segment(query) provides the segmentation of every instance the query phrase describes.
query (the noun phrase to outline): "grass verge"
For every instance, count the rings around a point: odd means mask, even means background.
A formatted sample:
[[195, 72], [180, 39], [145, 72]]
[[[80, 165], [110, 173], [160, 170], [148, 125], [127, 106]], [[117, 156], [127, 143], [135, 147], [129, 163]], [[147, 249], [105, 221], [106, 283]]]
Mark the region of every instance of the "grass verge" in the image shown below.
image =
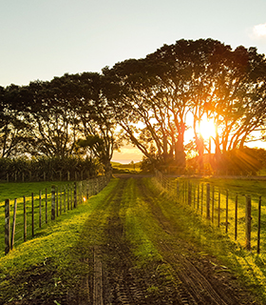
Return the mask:
[[[99, 194], [90, 198], [87, 202], [79, 206], [75, 209], [57, 219], [52, 223], [48, 224], [45, 228], [39, 231], [35, 238], [20, 245], [9, 253], [7, 256], [0, 258], [0, 304], [13, 304], [19, 300], [23, 303], [23, 298], [28, 299], [29, 295], [33, 298], [36, 295], [47, 302], [46, 304], [53, 304], [62, 299], [62, 295], [68, 295], [68, 302], [71, 302], [71, 289], [76, 287], [83, 276], [88, 270], [88, 264], [84, 261], [80, 261], [80, 255], [76, 255], [76, 246], [80, 239], [81, 234], [88, 217], [103, 201], [116, 185], [117, 180], [112, 180], [106, 188]], [[43, 285], [39, 287], [36, 284], [41, 277]]]
[[[229, 234], [224, 234], [224, 228], [218, 228], [202, 217], [200, 214], [196, 213], [193, 207], [186, 205], [177, 203], [177, 198], [170, 192], [167, 192], [155, 179], [146, 181], [147, 186], [156, 193], [158, 197], [165, 197], [169, 198], [161, 205], [161, 209], [168, 218], [172, 218], [179, 225], [179, 230], [178, 234], [180, 238], [195, 246], [197, 250], [196, 254], [209, 259], [216, 257], [219, 264], [223, 266], [224, 271], [233, 274], [236, 278], [265, 304], [266, 304], [266, 253], [257, 254], [255, 250], [251, 251], [247, 251], [237, 242], [232, 239]], [[222, 185], [243, 185], [238, 181], [221, 181]], [[259, 188], [255, 188], [251, 184], [249, 189], [253, 188], [253, 191], [259, 192]]]

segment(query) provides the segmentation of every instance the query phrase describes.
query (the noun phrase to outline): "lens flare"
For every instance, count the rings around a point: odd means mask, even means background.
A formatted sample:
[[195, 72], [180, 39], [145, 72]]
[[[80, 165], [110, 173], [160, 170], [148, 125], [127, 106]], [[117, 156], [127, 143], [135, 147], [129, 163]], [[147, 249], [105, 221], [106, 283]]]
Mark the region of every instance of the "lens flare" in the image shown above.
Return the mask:
[[215, 125], [213, 121], [214, 120], [210, 120], [206, 119], [204, 120], [202, 120], [199, 125], [199, 132], [204, 139], [206, 140], [215, 135]]

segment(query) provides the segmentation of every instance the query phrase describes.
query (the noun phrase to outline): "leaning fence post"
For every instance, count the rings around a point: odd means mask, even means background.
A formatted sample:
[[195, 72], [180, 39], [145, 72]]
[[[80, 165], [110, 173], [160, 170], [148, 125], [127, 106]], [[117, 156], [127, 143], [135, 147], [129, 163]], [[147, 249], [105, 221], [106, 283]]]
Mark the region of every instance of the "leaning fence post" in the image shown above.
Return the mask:
[[5, 202], [5, 254], [8, 254], [10, 250], [10, 203], [9, 199], [6, 199]]
[[250, 250], [251, 248], [251, 218], [252, 220], [251, 213], [251, 198], [250, 196], [246, 196], [246, 213], [245, 217], [246, 227], [246, 244], [245, 246], [247, 250]]
[[259, 197], [258, 210], [258, 229], [257, 244], [257, 252], [259, 255], [260, 251], [260, 240], [261, 224], [261, 196]]
[[206, 201], [207, 213], [206, 215], [207, 219], [210, 219], [210, 185], [208, 182], [207, 187]]
[[15, 235], [16, 221], [17, 204], [17, 198], [15, 198], [14, 203], [13, 219], [12, 227], [11, 242], [11, 251], [13, 248], [15, 239]]
[[55, 185], [52, 185], [51, 198], [51, 220], [55, 220]]

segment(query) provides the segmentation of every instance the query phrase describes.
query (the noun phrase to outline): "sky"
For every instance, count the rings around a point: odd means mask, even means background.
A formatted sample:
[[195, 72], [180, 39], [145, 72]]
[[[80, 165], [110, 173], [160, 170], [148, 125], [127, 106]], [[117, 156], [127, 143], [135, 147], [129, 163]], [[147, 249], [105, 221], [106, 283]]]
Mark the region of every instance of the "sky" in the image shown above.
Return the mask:
[[[106, 66], [112, 67], [116, 63], [131, 58], [142, 58], [151, 53], [165, 44], [172, 44], [181, 39], [190, 39], [209, 38], [216, 39], [234, 48], [240, 45], [247, 47], [253, 46], [257, 47], [259, 53], [266, 54], [266, 0], [156, 0], [0, 0], [0, 86], [6, 87], [11, 84], [26, 85], [35, 80], [50, 80], [55, 76], [61, 76], [66, 73], [81, 73], [85, 71], [99, 72]], [[115, 160], [137, 161], [142, 157], [129, 147], [116, 156]]]

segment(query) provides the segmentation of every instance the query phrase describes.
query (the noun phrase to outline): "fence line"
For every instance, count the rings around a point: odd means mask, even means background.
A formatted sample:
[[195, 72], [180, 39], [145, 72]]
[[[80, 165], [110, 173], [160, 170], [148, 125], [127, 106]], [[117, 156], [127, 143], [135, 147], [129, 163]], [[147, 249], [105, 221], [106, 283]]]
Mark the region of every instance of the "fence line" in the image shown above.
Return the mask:
[[[174, 195], [178, 202], [190, 206], [199, 215], [211, 224], [220, 228], [224, 226], [226, 234], [231, 236], [236, 241], [247, 250], [256, 249], [257, 253], [259, 254], [261, 250], [261, 234], [266, 232], [261, 232], [262, 216], [262, 199], [260, 195], [257, 200], [252, 199], [249, 194], [242, 195], [229, 193], [228, 189], [221, 189], [213, 185], [211, 189], [211, 183], [192, 181], [188, 179], [180, 181], [168, 178], [161, 173], [157, 171], [155, 177], [161, 186]], [[235, 230], [231, 230], [233, 226]], [[241, 240], [242, 245], [238, 240]]]
[[[42, 194], [41, 190], [36, 197], [33, 192], [28, 200], [24, 195], [22, 199], [22, 204], [18, 204], [18, 199], [14, 199], [13, 215], [10, 214], [11, 206], [9, 198], [5, 200], [5, 223], [4, 227], [5, 231], [5, 254], [7, 254], [13, 249], [15, 244], [18, 243], [25, 242], [30, 234], [32, 238], [35, 236], [37, 230], [50, 221], [53, 221], [62, 214], [77, 207], [84, 199], [97, 194], [109, 183], [112, 173], [92, 179], [78, 182], [70, 183], [62, 188], [62, 186], [59, 187], [52, 185], [50, 194], [45, 188], [45, 194]], [[12, 221], [12, 232], [10, 229]], [[51, 217], [48, 216], [50, 212]]]

